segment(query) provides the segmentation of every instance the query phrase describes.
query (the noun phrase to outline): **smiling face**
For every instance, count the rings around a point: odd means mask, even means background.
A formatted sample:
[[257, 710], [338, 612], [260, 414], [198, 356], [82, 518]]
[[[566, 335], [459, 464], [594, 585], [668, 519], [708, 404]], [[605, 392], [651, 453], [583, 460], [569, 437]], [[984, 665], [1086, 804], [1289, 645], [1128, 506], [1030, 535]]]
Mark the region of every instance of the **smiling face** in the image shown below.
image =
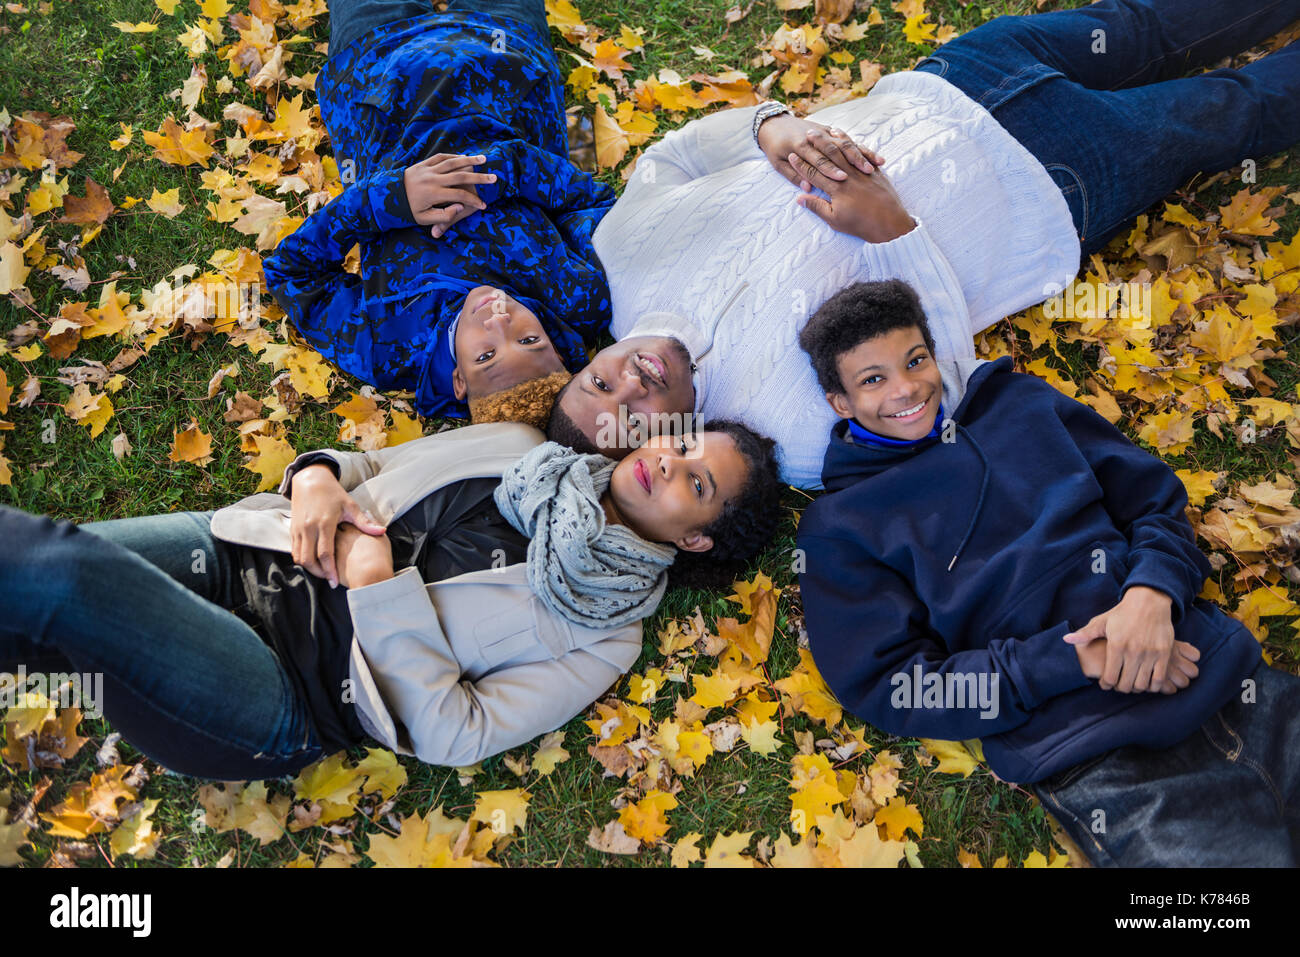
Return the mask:
[[703, 552], [713, 548], [713, 540], [702, 532], [718, 519], [727, 501], [742, 494], [749, 469], [733, 439], [724, 432], [699, 432], [683, 437], [657, 436], [623, 458], [612, 473], [607, 499], [607, 513], [614, 522], [626, 525], [645, 540], [671, 543], [686, 551]]
[[646, 416], [652, 426], [656, 416], [690, 416], [694, 407], [694, 388], [691, 377], [690, 356], [684, 345], [673, 337], [643, 336], [624, 339], [600, 351], [574, 378], [561, 397], [560, 407], [603, 455], [617, 459], [621, 458], [639, 443], [629, 437], [628, 421], [631, 416]]
[[477, 286], [468, 293], [459, 315], [454, 346], [456, 365], [452, 378], [453, 390], [457, 398], [463, 400], [468, 396], [478, 398], [554, 372], [563, 371], [563, 363], [537, 316], [502, 290], [488, 286]]
[[933, 428], [942, 394], [942, 381], [940, 372], [917, 327], [902, 327], [867, 340], [837, 357], [837, 368], [845, 393], [827, 392], [827, 399], [841, 418], [852, 418], [868, 430], [887, 437], [911, 440], [922, 438]]

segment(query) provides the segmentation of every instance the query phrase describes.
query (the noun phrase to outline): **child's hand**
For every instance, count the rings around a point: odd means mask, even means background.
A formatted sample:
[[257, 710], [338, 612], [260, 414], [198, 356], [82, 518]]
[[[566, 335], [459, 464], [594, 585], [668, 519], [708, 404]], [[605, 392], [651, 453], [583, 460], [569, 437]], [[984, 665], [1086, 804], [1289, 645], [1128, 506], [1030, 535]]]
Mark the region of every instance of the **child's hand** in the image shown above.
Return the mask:
[[[1187, 687], [1192, 679], [1198, 676], [1199, 670], [1195, 664], [1201, 654], [1194, 646], [1184, 641], [1175, 641], [1165, 679], [1161, 684], [1153, 684], [1149, 691], [1171, 694]], [[1097, 638], [1085, 643], [1075, 643], [1075, 648], [1083, 675], [1093, 679], [1099, 679], [1105, 667], [1108, 641], [1104, 638]]]
[[473, 172], [472, 167], [484, 162], [486, 157], [481, 154], [474, 156], [439, 153], [407, 168], [404, 174], [404, 184], [409, 206], [417, 223], [432, 226], [431, 235], [438, 238], [453, 224], [486, 206], [479, 198], [473, 184], [496, 182], [495, 174]]
[[1171, 599], [1159, 590], [1143, 586], [1130, 587], [1116, 606], [1094, 617], [1081, 629], [1065, 636], [1067, 643], [1083, 645], [1100, 638], [1106, 638], [1104, 666], [1098, 676], [1101, 688], [1123, 692], [1158, 690], [1165, 686], [1174, 658], [1174, 632], [1171, 615]]

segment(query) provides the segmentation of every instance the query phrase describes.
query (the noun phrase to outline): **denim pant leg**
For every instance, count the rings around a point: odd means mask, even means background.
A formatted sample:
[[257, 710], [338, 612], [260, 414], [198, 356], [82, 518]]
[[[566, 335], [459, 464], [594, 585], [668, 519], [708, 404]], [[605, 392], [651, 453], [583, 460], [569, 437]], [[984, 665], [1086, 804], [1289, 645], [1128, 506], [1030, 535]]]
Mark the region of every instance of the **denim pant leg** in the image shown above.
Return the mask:
[[329, 0], [328, 11], [330, 32], [329, 37], [329, 56], [340, 52], [356, 40], [384, 24], [414, 17], [436, 13], [433, 0]]
[[543, 0], [448, 0], [448, 9], [455, 11], [474, 11], [512, 18], [533, 26], [543, 40], [550, 40], [550, 29]]
[[1296, 866], [1300, 847], [1300, 678], [1261, 665], [1254, 674], [1254, 702], [1231, 701], [1185, 741], [1164, 750], [1122, 747], [1033, 785], [1042, 803], [1097, 866]]
[[[197, 555], [217, 557], [210, 535], [193, 516], [185, 513], [95, 524], [95, 532], [0, 505], [0, 539], [9, 544], [0, 553], [0, 669], [8, 671], [55, 651], [65, 657], [77, 672], [103, 674], [103, 713], [131, 744], [171, 770], [199, 777], [238, 781], [275, 777], [301, 769], [322, 755], [304, 702], [298, 697], [273, 650], [236, 615], [172, 577], [200, 564]], [[208, 563], [212, 576], [194, 576], [200, 591], [234, 574]], [[112, 539], [117, 534], [171, 567], [171, 574]]]
[[920, 62], [938, 61], [962, 65], [949, 78], [977, 101], [1025, 65], [1044, 64], [1089, 90], [1116, 90], [1174, 79], [1256, 45], [1300, 18], [1300, 0], [1101, 0], [1088, 6], [1047, 13], [997, 17], [943, 46], [935, 56]]
[[[917, 67], [944, 77], [989, 110], [999, 123], [1041, 161], [1066, 198], [1086, 256], [1104, 246], [1128, 221], [1199, 172], [1217, 172], [1252, 158], [1258, 162], [1300, 140], [1300, 44], [1295, 43], [1240, 70], [1218, 70], [1194, 77], [1134, 85], [1167, 77], [1187, 65], [1202, 65], [1272, 33], [1300, 14], [1300, 1], [1255, 0], [1244, 6], [1219, 3], [1147, 4], [1109, 1], [1077, 10], [997, 19], [948, 44]], [[1105, 56], [1091, 53], [1092, 31], [1108, 21]]]

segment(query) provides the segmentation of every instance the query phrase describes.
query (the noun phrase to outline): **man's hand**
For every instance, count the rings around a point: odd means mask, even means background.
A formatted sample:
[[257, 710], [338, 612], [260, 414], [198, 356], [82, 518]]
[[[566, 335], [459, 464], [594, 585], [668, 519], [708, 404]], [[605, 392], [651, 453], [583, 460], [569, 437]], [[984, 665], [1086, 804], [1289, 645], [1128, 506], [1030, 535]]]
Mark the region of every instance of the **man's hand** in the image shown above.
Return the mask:
[[1099, 638], [1107, 638], [1104, 667], [1098, 676], [1101, 688], [1127, 693], [1161, 688], [1177, 660], [1171, 613], [1172, 600], [1160, 590], [1136, 585], [1126, 590], [1116, 606], [1094, 617], [1082, 628], [1063, 637], [1071, 644], [1082, 645]]
[[336, 534], [341, 523], [348, 522], [367, 535], [384, 536], [385, 526], [378, 524], [343, 488], [328, 466], [319, 463], [298, 471], [291, 480], [291, 520], [290, 527], [291, 551], [294, 562], [301, 565], [313, 574], [329, 581], [332, 587], [337, 587], [339, 580], [334, 557]]
[[[791, 152], [788, 157], [791, 168], [802, 177], [798, 186], [805, 192], [796, 198], [796, 202], [815, 213], [833, 229], [871, 243], [887, 242], [911, 231], [916, 226], [887, 177], [878, 170], [870, 174], [863, 173], [842, 156], [835, 158], [836, 169], [845, 174], [843, 179], [830, 178], [795, 152]], [[810, 191], [815, 185], [829, 196], [829, 201], [812, 195]]]
[[[1171, 694], [1187, 687], [1199, 672], [1195, 662], [1201, 655], [1194, 645], [1181, 641], [1175, 641], [1166, 676], [1161, 684], [1151, 684], [1150, 691]], [[1075, 648], [1083, 674], [1088, 678], [1099, 679], [1105, 669], [1108, 641], [1104, 638], [1096, 638], [1086, 643], [1076, 643]]]
[[804, 177], [793, 169], [789, 161], [792, 152], [803, 158], [807, 164], [822, 171], [829, 179], [843, 180], [846, 176], [841, 165], [850, 165], [868, 176], [885, 163], [884, 159], [873, 152], [862, 148], [847, 134], [842, 131], [788, 114], [780, 114], [763, 121], [759, 128], [758, 137], [759, 146], [775, 169], [796, 187]]
[[358, 588], [393, 578], [394, 573], [391, 543], [385, 534], [373, 535], [365, 533], [352, 524], [342, 524], [338, 529], [335, 543], [338, 565], [338, 579], [347, 589]]
[[495, 182], [495, 174], [473, 172], [471, 168], [486, 161], [486, 157], [481, 154], [474, 156], [439, 153], [407, 168], [404, 174], [404, 184], [409, 206], [417, 223], [432, 226], [431, 235], [436, 238], [442, 235], [450, 226], [486, 206], [479, 198], [473, 184]]

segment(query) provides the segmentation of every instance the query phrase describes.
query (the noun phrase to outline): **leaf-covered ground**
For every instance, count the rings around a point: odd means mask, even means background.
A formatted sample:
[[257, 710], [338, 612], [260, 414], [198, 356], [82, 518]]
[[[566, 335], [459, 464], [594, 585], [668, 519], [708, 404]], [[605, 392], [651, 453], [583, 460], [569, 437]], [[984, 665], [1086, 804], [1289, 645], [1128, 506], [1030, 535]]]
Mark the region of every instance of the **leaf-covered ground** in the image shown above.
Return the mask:
[[[258, 282], [260, 256], [342, 189], [312, 92], [329, 26], [325, 0], [100, 0], [45, 0], [0, 6], [0, 502], [77, 521], [221, 506], [276, 482], [293, 453], [323, 446], [378, 448], [436, 430], [397, 396], [377, 394], [337, 373], [294, 339], [274, 304], [204, 294]], [[569, 865], [712, 865], [1055, 866], [1081, 862], [1028, 792], [995, 780], [980, 763], [979, 744], [894, 739], [841, 714], [802, 646], [801, 613], [790, 558], [797, 515], [809, 497], [791, 489], [779, 537], [732, 594], [673, 591], [647, 629], [643, 658], [598, 704], [557, 732], [470, 769], [431, 768], [375, 748], [332, 756], [294, 779], [210, 786], [168, 773], [119, 739], [108, 724], [33, 699], [4, 713], [0, 779], [0, 865], [168, 866]], [[1300, 151], [1189, 182], [1094, 260], [1068, 296], [1002, 322], [979, 338], [981, 356], [1015, 355], [1018, 365], [1088, 403], [1178, 470], [1190, 493], [1189, 515], [1216, 572], [1205, 591], [1254, 631], [1275, 666], [1298, 670], [1296, 559], [1300, 512], [1293, 504], [1300, 429], [1296, 328], [1300, 302]], [[736, 6], [667, 0], [546, 4], [568, 89], [577, 153], [619, 190], [646, 144], [701, 113], [775, 96], [803, 111], [866, 93], [883, 72], [906, 68], [940, 44], [999, 14], [1034, 12], [1034, 2], [756, 0]], [[1233, 62], [1263, 55], [1300, 33], [1294, 28]]]

